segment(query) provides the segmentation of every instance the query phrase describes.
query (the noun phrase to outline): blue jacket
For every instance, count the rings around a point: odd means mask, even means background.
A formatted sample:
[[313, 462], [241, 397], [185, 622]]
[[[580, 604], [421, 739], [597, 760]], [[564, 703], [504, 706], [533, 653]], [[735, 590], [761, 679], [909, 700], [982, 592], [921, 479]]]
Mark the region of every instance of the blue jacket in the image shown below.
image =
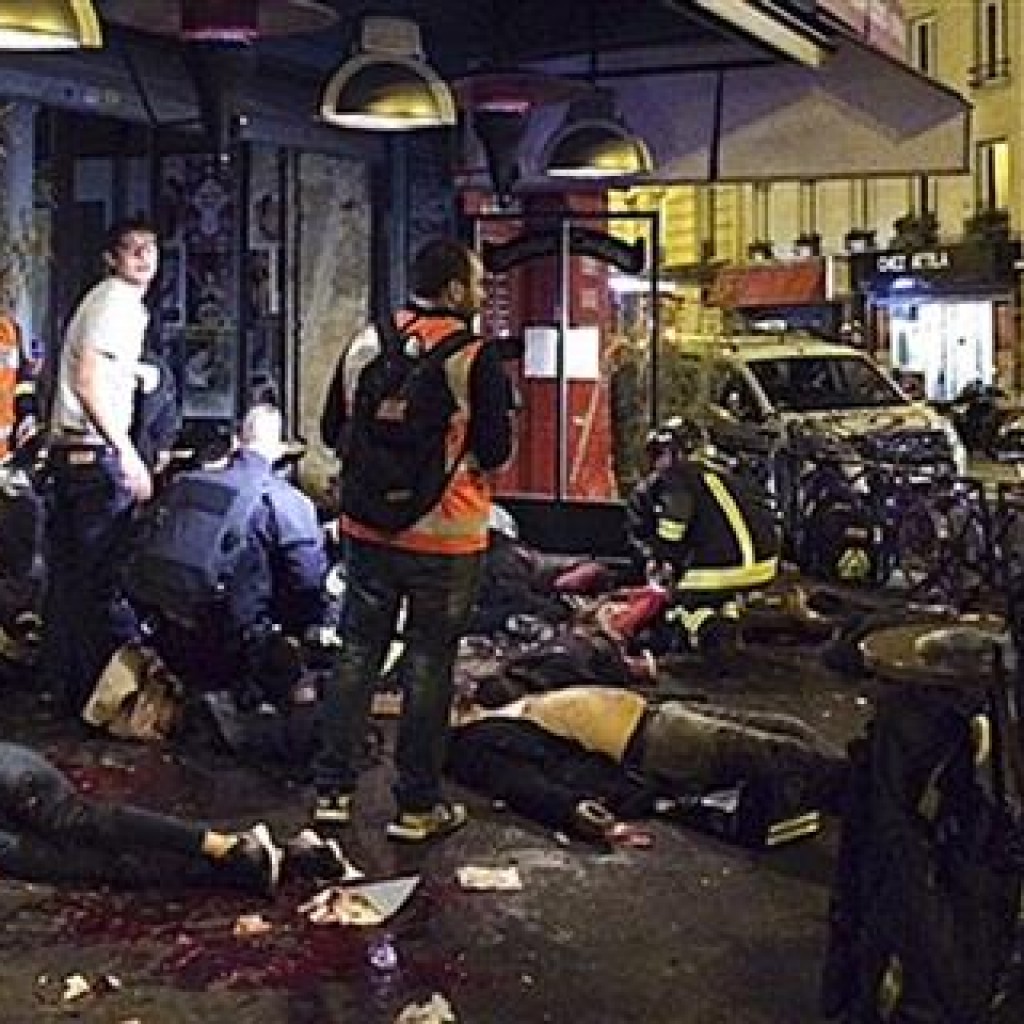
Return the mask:
[[312, 501], [286, 480], [274, 474], [268, 460], [251, 450], [242, 449], [235, 453], [226, 469], [214, 471], [243, 483], [261, 477], [266, 478], [266, 496], [251, 518], [247, 533], [247, 542], [251, 555], [240, 569], [230, 601], [233, 619], [242, 628], [273, 622], [281, 625], [286, 633], [299, 633], [308, 626], [322, 622], [325, 609], [324, 581], [329, 568], [323, 534]]

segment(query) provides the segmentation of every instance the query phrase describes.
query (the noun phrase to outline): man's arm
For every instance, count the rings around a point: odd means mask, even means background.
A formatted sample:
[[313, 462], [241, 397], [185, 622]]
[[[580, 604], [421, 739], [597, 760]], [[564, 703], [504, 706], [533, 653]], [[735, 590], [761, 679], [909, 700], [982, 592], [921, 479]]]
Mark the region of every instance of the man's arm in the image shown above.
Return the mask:
[[152, 484], [149, 472], [128, 434], [122, 434], [111, 420], [108, 409], [103, 404], [102, 396], [111, 392], [106, 377], [111, 373], [112, 362], [109, 356], [92, 346], [86, 345], [80, 349], [72, 382], [72, 387], [85, 413], [103, 439], [118, 452], [127, 487], [138, 500], [145, 501], [152, 495]]
[[657, 478], [652, 474], [639, 483], [630, 494], [626, 508], [626, 534], [627, 546], [635, 567], [638, 571], [646, 571], [650, 563], [654, 558], [654, 548], [656, 533]]
[[272, 563], [280, 576], [275, 582], [275, 590], [286, 596], [292, 621], [286, 624], [292, 629], [322, 624], [327, 601], [324, 585], [330, 567], [323, 535], [312, 503], [302, 494], [288, 485], [289, 489], [279, 488], [271, 498], [270, 516], [274, 538], [270, 541], [273, 550]]
[[485, 472], [498, 469], [509, 459], [512, 449], [512, 431], [510, 419], [510, 388], [495, 345], [486, 341], [481, 345], [470, 371], [469, 384], [470, 418], [468, 438], [468, 447], [475, 457], [478, 465]]
[[677, 565], [688, 560], [689, 554], [687, 536], [694, 516], [696, 505], [696, 488], [701, 486], [696, 473], [688, 467], [677, 465], [663, 475], [656, 515], [656, 533], [654, 545], [654, 555], [659, 562], [671, 562]]

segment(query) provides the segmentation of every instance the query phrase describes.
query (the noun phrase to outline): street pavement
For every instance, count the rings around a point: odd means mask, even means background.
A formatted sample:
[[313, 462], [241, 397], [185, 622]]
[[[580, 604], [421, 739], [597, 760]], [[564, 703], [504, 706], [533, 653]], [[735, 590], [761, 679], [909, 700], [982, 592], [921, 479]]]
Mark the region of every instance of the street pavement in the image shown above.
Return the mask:
[[[355, 824], [341, 837], [348, 855], [372, 880], [419, 874], [422, 882], [405, 908], [382, 927], [311, 925], [297, 909], [317, 890], [313, 882], [290, 882], [271, 903], [228, 893], [122, 892], [0, 881], [0, 1024], [70, 1020], [93, 1024], [392, 1024], [407, 1006], [444, 999], [460, 1024], [803, 1024], [818, 1020], [817, 994], [837, 827], [831, 820], [820, 835], [766, 852], [752, 852], [666, 820], [650, 821], [651, 848], [616, 847], [609, 854], [571, 844], [471, 793], [463, 793], [473, 816], [465, 830], [425, 849], [399, 848], [385, 840], [384, 827], [392, 812], [390, 752], [394, 721], [380, 720], [385, 755], [372, 758], [359, 789]], [[123, 799], [235, 826], [265, 819], [281, 838], [302, 827], [310, 794], [307, 789], [193, 741], [180, 748], [158, 747], [98, 738], [54, 717], [50, 699], [25, 676], [15, 674], [4, 684], [3, 735], [44, 749], [94, 796]], [[826, 671], [816, 643], [790, 643], [779, 634], [751, 653], [741, 670], [724, 676], [712, 666], [685, 670], [670, 682], [676, 688], [702, 690], [721, 702], [799, 713], [836, 743], [858, 734], [870, 712], [870, 686]], [[455, 872], [465, 866], [517, 869], [523, 888], [512, 891], [469, 891], [459, 886]], [[260, 914], [268, 928], [259, 935], [235, 936], [236, 922], [245, 914]], [[82, 975], [91, 992], [73, 1000], [64, 998], [73, 975]]]

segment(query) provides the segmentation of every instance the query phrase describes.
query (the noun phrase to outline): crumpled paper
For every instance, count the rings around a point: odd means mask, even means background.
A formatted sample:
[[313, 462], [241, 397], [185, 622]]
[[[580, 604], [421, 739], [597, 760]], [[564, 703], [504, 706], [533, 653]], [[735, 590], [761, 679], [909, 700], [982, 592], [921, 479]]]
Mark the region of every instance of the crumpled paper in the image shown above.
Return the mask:
[[505, 867], [492, 867], [473, 865], [467, 865], [458, 868], [456, 874], [460, 888], [472, 890], [509, 891], [523, 890], [523, 884], [517, 868], [513, 866]]
[[444, 996], [435, 992], [427, 1002], [422, 1004], [414, 1003], [405, 1007], [395, 1019], [394, 1024], [456, 1024], [457, 1019], [450, 1004]]
[[380, 924], [394, 916], [409, 899], [419, 882], [419, 876], [410, 876], [402, 878], [341, 886], [337, 885], [324, 889], [298, 908], [298, 912], [305, 915], [312, 924], [337, 924], [361, 926], [372, 926]]
[[249, 938], [269, 933], [272, 929], [272, 924], [259, 914], [242, 914], [235, 920], [232, 930], [233, 935], [238, 938]]

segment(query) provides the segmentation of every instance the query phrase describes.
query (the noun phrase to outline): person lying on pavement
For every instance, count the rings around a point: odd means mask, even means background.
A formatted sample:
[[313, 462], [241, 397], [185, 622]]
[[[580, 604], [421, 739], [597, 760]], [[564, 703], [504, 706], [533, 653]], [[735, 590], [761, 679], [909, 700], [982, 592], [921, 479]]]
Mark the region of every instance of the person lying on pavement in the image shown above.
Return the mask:
[[0, 741], [0, 876], [31, 882], [110, 885], [131, 888], [195, 886], [232, 889], [269, 898], [274, 893], [287, 863], [286, 873], [298, 876], [340, 875], [345, 863], [340, 851], [307, 830], [279, 847], [265, 824], [259, 822], [242, 831], [219, 831], [196, 821], [157, 812], [127, 803], [102, 801], [82, 795], [62, 771], [36, 750], [21, 744]]
[[654, 795], [685, 797], [753, 779], [770, 780], [790, 805], [836, 812], [841, 806], [848, 772], [845, 754], [796, 717], [778, 713], [719, 706], [695, 700], [652, 701], [629, 689], [607, 686], [574, 686], [526, 696], [498, 707], [473, 706], [463, 710], [451, 736], [446, 770], [459, 782], [508, 803], [515, 810], [548, 825], [590, 838], [595, 832], [592, 809], [580, 805], [595, 802], [609, 812], [596, 831], [606, 831], [617, 817], [641, 816], [652, 808]]

